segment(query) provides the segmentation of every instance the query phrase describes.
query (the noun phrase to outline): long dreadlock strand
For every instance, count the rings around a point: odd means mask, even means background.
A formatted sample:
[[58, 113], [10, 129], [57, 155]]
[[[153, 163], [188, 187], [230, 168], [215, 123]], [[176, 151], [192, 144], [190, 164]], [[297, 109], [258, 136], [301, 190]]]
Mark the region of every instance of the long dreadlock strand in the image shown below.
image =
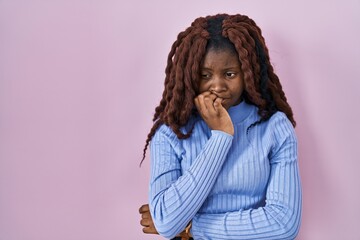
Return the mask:
[[159, 106], [156, 107], [153, 119], [154, 123], [148, 135], [143, 152], [143, 157], [140, 165], [145, 158], [146, 150], [152, 138], [156, 131], [162, 124], [166, 124], [172, 129], [179, 139], [188, 138], [192, 132], [192, 127], [187, 133], [183, 133], [180, 128], [187, 123], [192, 113], [194, 104], [193, 100], [196, 95], [197, 84], [199, 76], [198, 74], [198, 70], [201, 60], [205, 54], [207, 38], [209, 37], [205, 29], [206, 27], [206, 18], [199, 18], [192, 23], [192, 26], [179, 34], [177, 39], [174, 43], [168, 56], [167, 65], [165, 72], [165, 88]]

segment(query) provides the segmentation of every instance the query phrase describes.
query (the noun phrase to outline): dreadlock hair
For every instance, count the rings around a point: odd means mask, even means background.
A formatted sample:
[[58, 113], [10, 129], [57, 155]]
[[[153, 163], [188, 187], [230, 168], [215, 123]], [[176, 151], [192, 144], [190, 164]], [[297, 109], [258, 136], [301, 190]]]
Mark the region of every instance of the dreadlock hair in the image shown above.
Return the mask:
[[177, 40], [173, 44], [167, 59], [167, 65], [165, 71], [165, 78], [164, 89], [160, 103], [156, 108], [153, 118], [153, 125], [147, 137], [143, 153], [142, 163], [145, 158], [146, 151], [149, 144], [157, 129], [163, 124], [165, 124], [170, 127], [179, 139], [185, 139], [191, 136], [193, 125], [185, 134], [181, 129], [188, 121], [191, 116], [196, 111], [194, 105], [194, 99], [198, 93], [198, 86], [200, 74], [200, 65], [207, 51], [211, 49], [220, 50], [229, 50], [238, 55], [243, 75], [244, 83], [243, 99], [248, 103], [257, 106], [260, 120], [251, 124], [247, 129], [247, 134], [249, 129], [260, 123], [269, 119], [275, 112], [280, 111], [284, 112], [295, 128], [296, 123], [294, 119], [292, 109], [288, 103], [278, 77], [275, 73], [270, 61], [269, 53], [260, 29], [252, 19], [245, 15], [239, 15], [218, 14], [212, 16], [200, 17], [194, 20], [191, 26], [177, 36]]

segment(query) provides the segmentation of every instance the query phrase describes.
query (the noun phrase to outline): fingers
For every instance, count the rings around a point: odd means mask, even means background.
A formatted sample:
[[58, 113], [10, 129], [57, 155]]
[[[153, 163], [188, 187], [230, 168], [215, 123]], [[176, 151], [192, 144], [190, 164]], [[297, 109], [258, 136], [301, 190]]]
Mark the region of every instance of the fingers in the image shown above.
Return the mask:
[[143, 219], [145, 218], [141, 219], [140, 224], [145, 227], [149, 227], [149, 226], [153, 225], [153, 223], [151, 219]]
[[194, 105], [195, 103], [196, 108], [200, 114], [202, 112], [202, 108], [201, 110], [202, 106], [200, 104], [199, 99], [197, 96], [194, 100]]
[[139, 209], [139, 213], [141, 214], [145, 212], [148, 212], [149, 210], [149, 205], [147, 204], [142, 205]]
[[213, 104], [215, 100], [217, 97], [216, 95], [209, 92], [205, 92], [205, 93], [200, 95], [199, 98], [200, 96], [200, 103], [202, 103], [205, 107], [206, 110], [211, 111], [214, 109]]
[[139, 209], [139, 213], [141, 214], [141, 218], [140, 223], [144, 228], [142, 229], [144, 233], [149, 234], [158, 234], [158, 233], [154, 225], [150, 212], [149, 205], [147, 204], [143, 204]]
[[208, 114], [216, 114], [216, 112], [214, 106], [214, 102], [217, 98], [218, 97], [214, 94], [210, 92], [204, 92], [196, 97], [194, 100], [195, 105], [197, 109], [202, 116], [206, 118]]
[[228, 133], [232, 135], [234, 134], [234, 129], [232, 121], [227, 111], [223, 105], [223, 98], [217, 96], [217, 94], [209, 92], [204, 92], [196, 97], [194, 100], [195, 105], [200, 115], [210, 129], [215, 130], [220, 130]]
[[149, 209], [148, 204], [145, 204], [140, 207], [139, 211], [141, 215], [141, 217], [140, 224], [145, 227], [149, 227], [149, 226], [153, 225], [153, 223], [151, 215]]
[[142, 218], [140, 222], [141, 226], [145, 227], [142, 229], [144, 233], [151, 234], [158, 234], [158, 233], [154, 225], [152, 218], [148, 218], [146, 219]]
[[153, 227], [146, 227], [142, 229], [144, 233], [149, 234], [158, 234], [157, 230]]
[[226, 109], [222, 106], [222, 100], [224, 99], [220, 98], [216, 98], [213, 104], [214, 108], [217, 113], [221, 113], [219, 112], [224, 110]]
[[142, 219], [151, 219], [152, 218], [150, 214], [150, 212], [143, 212], [141, 215]]

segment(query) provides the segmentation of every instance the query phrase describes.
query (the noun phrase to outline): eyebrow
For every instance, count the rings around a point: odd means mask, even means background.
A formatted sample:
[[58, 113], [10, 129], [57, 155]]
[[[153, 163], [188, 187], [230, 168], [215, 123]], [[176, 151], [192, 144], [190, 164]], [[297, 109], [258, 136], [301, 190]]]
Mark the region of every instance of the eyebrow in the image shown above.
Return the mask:
[[[239, 69], [242, 67], [238, 66], [234, 66], [236, 65], [232, 66], [229, 66], [224, 68], [223, 70], [228, 70]], [[200, 67], [200, 70], [212, 70], [212, 68], [202, 67]]]

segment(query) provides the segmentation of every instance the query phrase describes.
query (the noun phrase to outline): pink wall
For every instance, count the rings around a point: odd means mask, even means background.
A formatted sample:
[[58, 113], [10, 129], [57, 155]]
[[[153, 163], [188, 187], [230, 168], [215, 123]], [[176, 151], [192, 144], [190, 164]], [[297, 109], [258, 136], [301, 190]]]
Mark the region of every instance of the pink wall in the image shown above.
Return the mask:
[[145, 138], [151, 124], [151, 117], [162, 91], [166, 55], [177, 33], [189, 25], [195, 17], [219, 12], [242, 13], [251, 16], [262, 28], [271, 52], [272, 60], [297, 117], [302, 182], [304, 195], [302, 228], [298, 239], [359, 239], [360, 189], [354, 185], [359, 182], [360, 152], [359, 142], [360, 102], [359, 92], [360, 60], [360, 2], [356, 0], [340, 1], [283, 1], [279, 0], [177, 1], [158, 0], [154, 1], [99, 1], [64, 0], [42, 1], [1, 0], [0, 5], [0, 240], [81, 240], [162, 239], [142, 234], [137, 211], [138, 207], [147, 200], [147, 187], [149, 164], [148, 158], [142, 168], [138, 167]]

